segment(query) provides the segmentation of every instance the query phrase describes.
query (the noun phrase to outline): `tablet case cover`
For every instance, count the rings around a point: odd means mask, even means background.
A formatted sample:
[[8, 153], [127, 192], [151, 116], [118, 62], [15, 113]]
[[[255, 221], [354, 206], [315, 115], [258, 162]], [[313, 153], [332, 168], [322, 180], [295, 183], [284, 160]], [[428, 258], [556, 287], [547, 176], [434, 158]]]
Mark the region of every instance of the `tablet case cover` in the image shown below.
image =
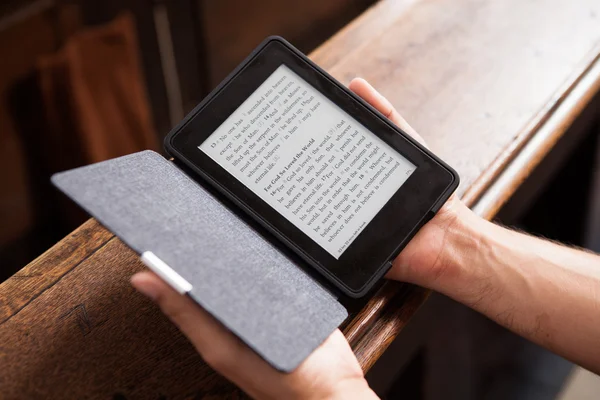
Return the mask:
[[151, 252], [190, 284], [188, 295], [279, 371], [291, 372], [341, 324], [348, 314], [336, 298], [299, 268], [296, 264], [211, 194], [166, 159], [153, 151], [146, 151], [56, 174], [52, 179], [53, 183], [138, 253]]

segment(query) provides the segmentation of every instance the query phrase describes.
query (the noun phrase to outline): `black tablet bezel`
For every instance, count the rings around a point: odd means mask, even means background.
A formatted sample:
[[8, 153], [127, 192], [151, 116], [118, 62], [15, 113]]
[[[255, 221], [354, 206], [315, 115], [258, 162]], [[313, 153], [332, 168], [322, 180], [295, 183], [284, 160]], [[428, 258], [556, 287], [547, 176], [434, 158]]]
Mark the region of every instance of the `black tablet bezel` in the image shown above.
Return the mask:
[[[174, 129], [166, 136], [165, 145], [168, 152], [196, 172], [284, 242], [294, 251], [319, 271], [348, 296], [357, 297], [364, 295], [389, 268], [393, 259], [426, 221], [436, 212], [458, 186], [458, 176], [455, 171], [313, 63], [305, 56], [282, 38], [272, 36], [266, 40]], [[198, 148], [281, 64], [284, 64], [372, 132], [418, 167], [407, 180], [337, 260], [329, 253], [236, 179]]]

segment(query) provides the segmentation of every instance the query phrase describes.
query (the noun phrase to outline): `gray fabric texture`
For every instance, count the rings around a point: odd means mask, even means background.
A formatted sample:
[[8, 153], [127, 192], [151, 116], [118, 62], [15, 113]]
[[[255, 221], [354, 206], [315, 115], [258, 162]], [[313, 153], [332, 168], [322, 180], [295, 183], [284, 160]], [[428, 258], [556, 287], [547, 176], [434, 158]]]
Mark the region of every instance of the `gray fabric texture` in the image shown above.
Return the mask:
[[137, 252], [151, 251], [194, 286], [189, 295], [199, 304], [278, 370], [291, 372], [340, 325], [347, 316], [346, 310], [331, 294], [315, 282], [288, 258], [212, 195], [157, 153], [146, 151], [57, 174], [52, 177], [53, 183]]

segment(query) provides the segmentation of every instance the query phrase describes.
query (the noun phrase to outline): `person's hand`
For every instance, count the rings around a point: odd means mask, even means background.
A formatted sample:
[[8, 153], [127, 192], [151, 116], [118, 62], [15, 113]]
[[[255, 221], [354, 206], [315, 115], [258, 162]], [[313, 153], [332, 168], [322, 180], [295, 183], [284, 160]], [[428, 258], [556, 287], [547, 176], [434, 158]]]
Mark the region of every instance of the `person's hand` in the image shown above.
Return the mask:
[[154, 274], [150, 272], [142, 272], [133, 276], [131, 280], [133, 286], [158, 304], [161, 309], [186, 336], [209, 365], [254, 398], [265, 399], [276, 399], [367, 398], [376, 397], [368, 386], [357, 360], [343, 334], [338, 329], [291, 374], [279, 373], [188, 297], [180, 295]]
[[[386, 276], [389, 279], [412, 283], [438, 290], [444, 291], [445, 280], [458, 273], [454, 268], [452, 249], [445, 245], [449, 233], [464, 232], [463, 226], [478, 218], [455, 196], [452, 196], [431, 221], [424, 225], [417, 234], [402, 251], [395, 260], [392, 267]], [[425, 146], [425, 142], [395, 109], [389, 101], [378, 92], [366, 81], [360, 78], [356, 78], [350, 83], [349, 88], [409, 135]]]

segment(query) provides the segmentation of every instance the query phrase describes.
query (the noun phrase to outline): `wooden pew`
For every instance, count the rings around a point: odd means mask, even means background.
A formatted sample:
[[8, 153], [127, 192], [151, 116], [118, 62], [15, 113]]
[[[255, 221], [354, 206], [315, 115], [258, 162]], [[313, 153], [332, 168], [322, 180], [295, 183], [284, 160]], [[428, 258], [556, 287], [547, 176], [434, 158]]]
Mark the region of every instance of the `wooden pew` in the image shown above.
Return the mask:
[[[600, 91], [600, 3], [595, 0], [549, 0], [542, 2], [475, 0], [386, 0], [379, 2], [312, 53], [311, 58], [346, 84], [355, 76], [363, 76], [381, 91], [424, 138], [433, 150], [459, 171], [461, 178], [459, 196], [485, 218], [491, 218], [544, 157]], [[0, 397], [13, 398], [236, 398], [244, 395], [205, 365], [191, 346], [150, 302], [132, 290], [127, 279], [143, 268], [136, 255], [95, 221], [90, 220], [0, 286]], [[399, 284], [387, 283], [346, 324], [344, 330], [365, 371], [369, 369], [426, 299], [429, 292], [423, 289], [399, 290]]]

